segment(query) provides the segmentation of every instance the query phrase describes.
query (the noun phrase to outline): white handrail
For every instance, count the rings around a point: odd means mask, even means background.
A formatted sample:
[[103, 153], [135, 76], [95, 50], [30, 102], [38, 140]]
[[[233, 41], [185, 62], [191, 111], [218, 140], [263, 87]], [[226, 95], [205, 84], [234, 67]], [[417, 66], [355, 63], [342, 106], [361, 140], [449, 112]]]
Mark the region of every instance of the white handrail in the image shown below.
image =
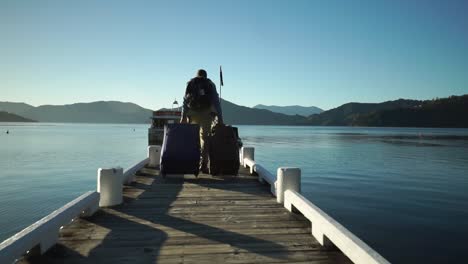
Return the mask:
[[126, 184], [130, 183], [134, 181], [134, 176], [137, 171], [141, 169], [147, 164], [149, 163], [149, 158], [146, 158], [144, 159], [135, 165], [127, 169], [123, 172], [123, 176], [122, 183]]
[[261, 182], [264, 181], [268, 182], [270, 185], [270, 189], [271, 193], [275, 196], [277, 196], [277, 177], [271, 173], [265, 168], [259, 164], [255, 163], [253, 170], [255, 172], [259, 175], [259, 179]]
[[305, 217], [311, 221], [312, 227], [312, 235], [318, 240], [321, 245], [327, 245], [330, 241], [346, 255], [349, 259], [355, 263], [390, 263], [374, 250], [339, 223], [320, 209], [307, 199], [295, 191], [291, 190], [285, 190], [284, 205], [291, 212], [293, 208], [292, 206], [302, 213]]
[[264, 180], [268, 182], [269, 184], [274, 185], [275, 185], [277, 179], [276, 175], [274, 175], [261, 165], [260, 164], [256, 164], [254, 168], [254, 171]]
[[55, 244], [58, 238], [59, 229], [63, 226], [70, 223], [75, 218], [78, 216], [87, 216], [91, 215], [98, 210], [99, 197], [99, 193], [90, 190], [67, 204], [14, 235], [0, 244], [0, 263], [12, 263], [17, 259], [28, 252], [39, 244], [41, 254], [46, 251]]

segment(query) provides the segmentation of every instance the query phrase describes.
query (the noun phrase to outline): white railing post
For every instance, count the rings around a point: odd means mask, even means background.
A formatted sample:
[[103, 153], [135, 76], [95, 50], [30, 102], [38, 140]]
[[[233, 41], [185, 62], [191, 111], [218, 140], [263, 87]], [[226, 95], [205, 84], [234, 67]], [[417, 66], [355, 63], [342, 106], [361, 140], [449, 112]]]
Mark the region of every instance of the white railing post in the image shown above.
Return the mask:
[[301, 192], [301, 171], [299, 168], [281, 167], [277, 169], [276, 193], [278, 203], [284, 203], [284, 191], [289, 190], [295, 191], [299, 193]]
[[[247, 168], [248, 164], [245, 161], [245, 159], [247, 159], [253, 162], [255, 161], [254, 152], [255, 154], [255, 149], [252, 147], [242, 147], [242, 151], [243, 163], [244, 168]], [[253, 174], [254, 172], [254, 165], [251, 165], [250, 168], [250, 174]], [[261, 180], [261, 177], [259, 177], [259, 180]]]
[[97, 191], [100, 195], [99, 205], [100, 207], [113, 206], [122, 203], [123, 199], [123, 186], [122, 182], [123, 178], [123, 168], [117, 168], [105, 169], [99, 168], [97, 178]]
[[[252, 147], [242, 147], [242, 158], [244, 162], [244, 159], [249, 159], [253, 161], [256, 159], [254, 159], [254, 155], [255, 149]], [[248, 166], [243, 162], [242, 162], [245, 169]]]
[[152, 145], [148, 146], [148, 154], [149, 162], [148, 166], [151, 167], [156, 167], [161, 164], [160, 163], [161, 151], [161, 146], [157, 145]]
[[332, 246], [333, 244], [325, 235], [320, 227], [320, 223], [311, 223], [311, 233], [312, 235], [322, 246], [327, 247]]

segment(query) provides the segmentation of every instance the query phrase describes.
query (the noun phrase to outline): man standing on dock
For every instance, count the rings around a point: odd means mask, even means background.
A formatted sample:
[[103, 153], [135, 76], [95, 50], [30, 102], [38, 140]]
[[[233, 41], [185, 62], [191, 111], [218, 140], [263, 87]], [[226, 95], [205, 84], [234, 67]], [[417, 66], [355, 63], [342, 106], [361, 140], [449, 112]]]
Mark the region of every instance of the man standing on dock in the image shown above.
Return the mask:
[[207, 173], [208, 171], [208, 138], [211, 130], [214, 117], [217, 117], [217, 122], [221, 124], [223, 123], [222, 113], [219, 96], [216, 90], [216, 86], [207, 76], [207, 72], [201, 68], [197, 73], [196, 77], [191, 79], [187, 84], [184, 99], [182, 114], [180, 122], [184, 123], [188, 122], [194, 124], [198, 124], [200, 127], [200, 132], [201, 154], [200, 168], [202, 172]]

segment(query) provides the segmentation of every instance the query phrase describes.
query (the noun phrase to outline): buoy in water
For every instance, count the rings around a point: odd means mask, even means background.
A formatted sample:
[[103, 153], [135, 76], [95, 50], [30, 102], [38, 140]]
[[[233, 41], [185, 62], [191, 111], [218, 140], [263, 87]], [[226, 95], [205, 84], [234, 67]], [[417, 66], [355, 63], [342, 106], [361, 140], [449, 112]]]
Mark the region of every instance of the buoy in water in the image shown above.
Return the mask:
[[9, 134], [9, 130], [8, 131], [7, 129], [6, 134]]

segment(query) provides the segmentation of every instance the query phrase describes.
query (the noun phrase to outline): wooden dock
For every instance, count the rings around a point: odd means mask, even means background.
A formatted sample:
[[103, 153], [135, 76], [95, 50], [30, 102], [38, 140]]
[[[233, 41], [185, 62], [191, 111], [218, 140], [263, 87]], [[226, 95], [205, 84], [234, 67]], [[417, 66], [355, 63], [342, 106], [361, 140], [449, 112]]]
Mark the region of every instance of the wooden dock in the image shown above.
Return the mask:
[[197, 179], [192, 175], [160, 177], [158, 169], [151, 169], [146, 167], [137, 172], [135, 182], [124, 186], [124, 204], [109, 208], [102, 208], [90, 218], [79, 218], [60, 230], [58, 243], [43, 255], [28, 255], [19, 260], [19, 263], [181, 263], [350, 263], [349, 259], [335, 247], [322, 247], [311, 234], [311, 222], [301, 215], [290, 213], [276, 199], [270, 192], [270, 187], [259, 182], [257, 176], [250, 175], [246, 169], [242, 168], [239, 176], [214, 177], [203, 173]]

